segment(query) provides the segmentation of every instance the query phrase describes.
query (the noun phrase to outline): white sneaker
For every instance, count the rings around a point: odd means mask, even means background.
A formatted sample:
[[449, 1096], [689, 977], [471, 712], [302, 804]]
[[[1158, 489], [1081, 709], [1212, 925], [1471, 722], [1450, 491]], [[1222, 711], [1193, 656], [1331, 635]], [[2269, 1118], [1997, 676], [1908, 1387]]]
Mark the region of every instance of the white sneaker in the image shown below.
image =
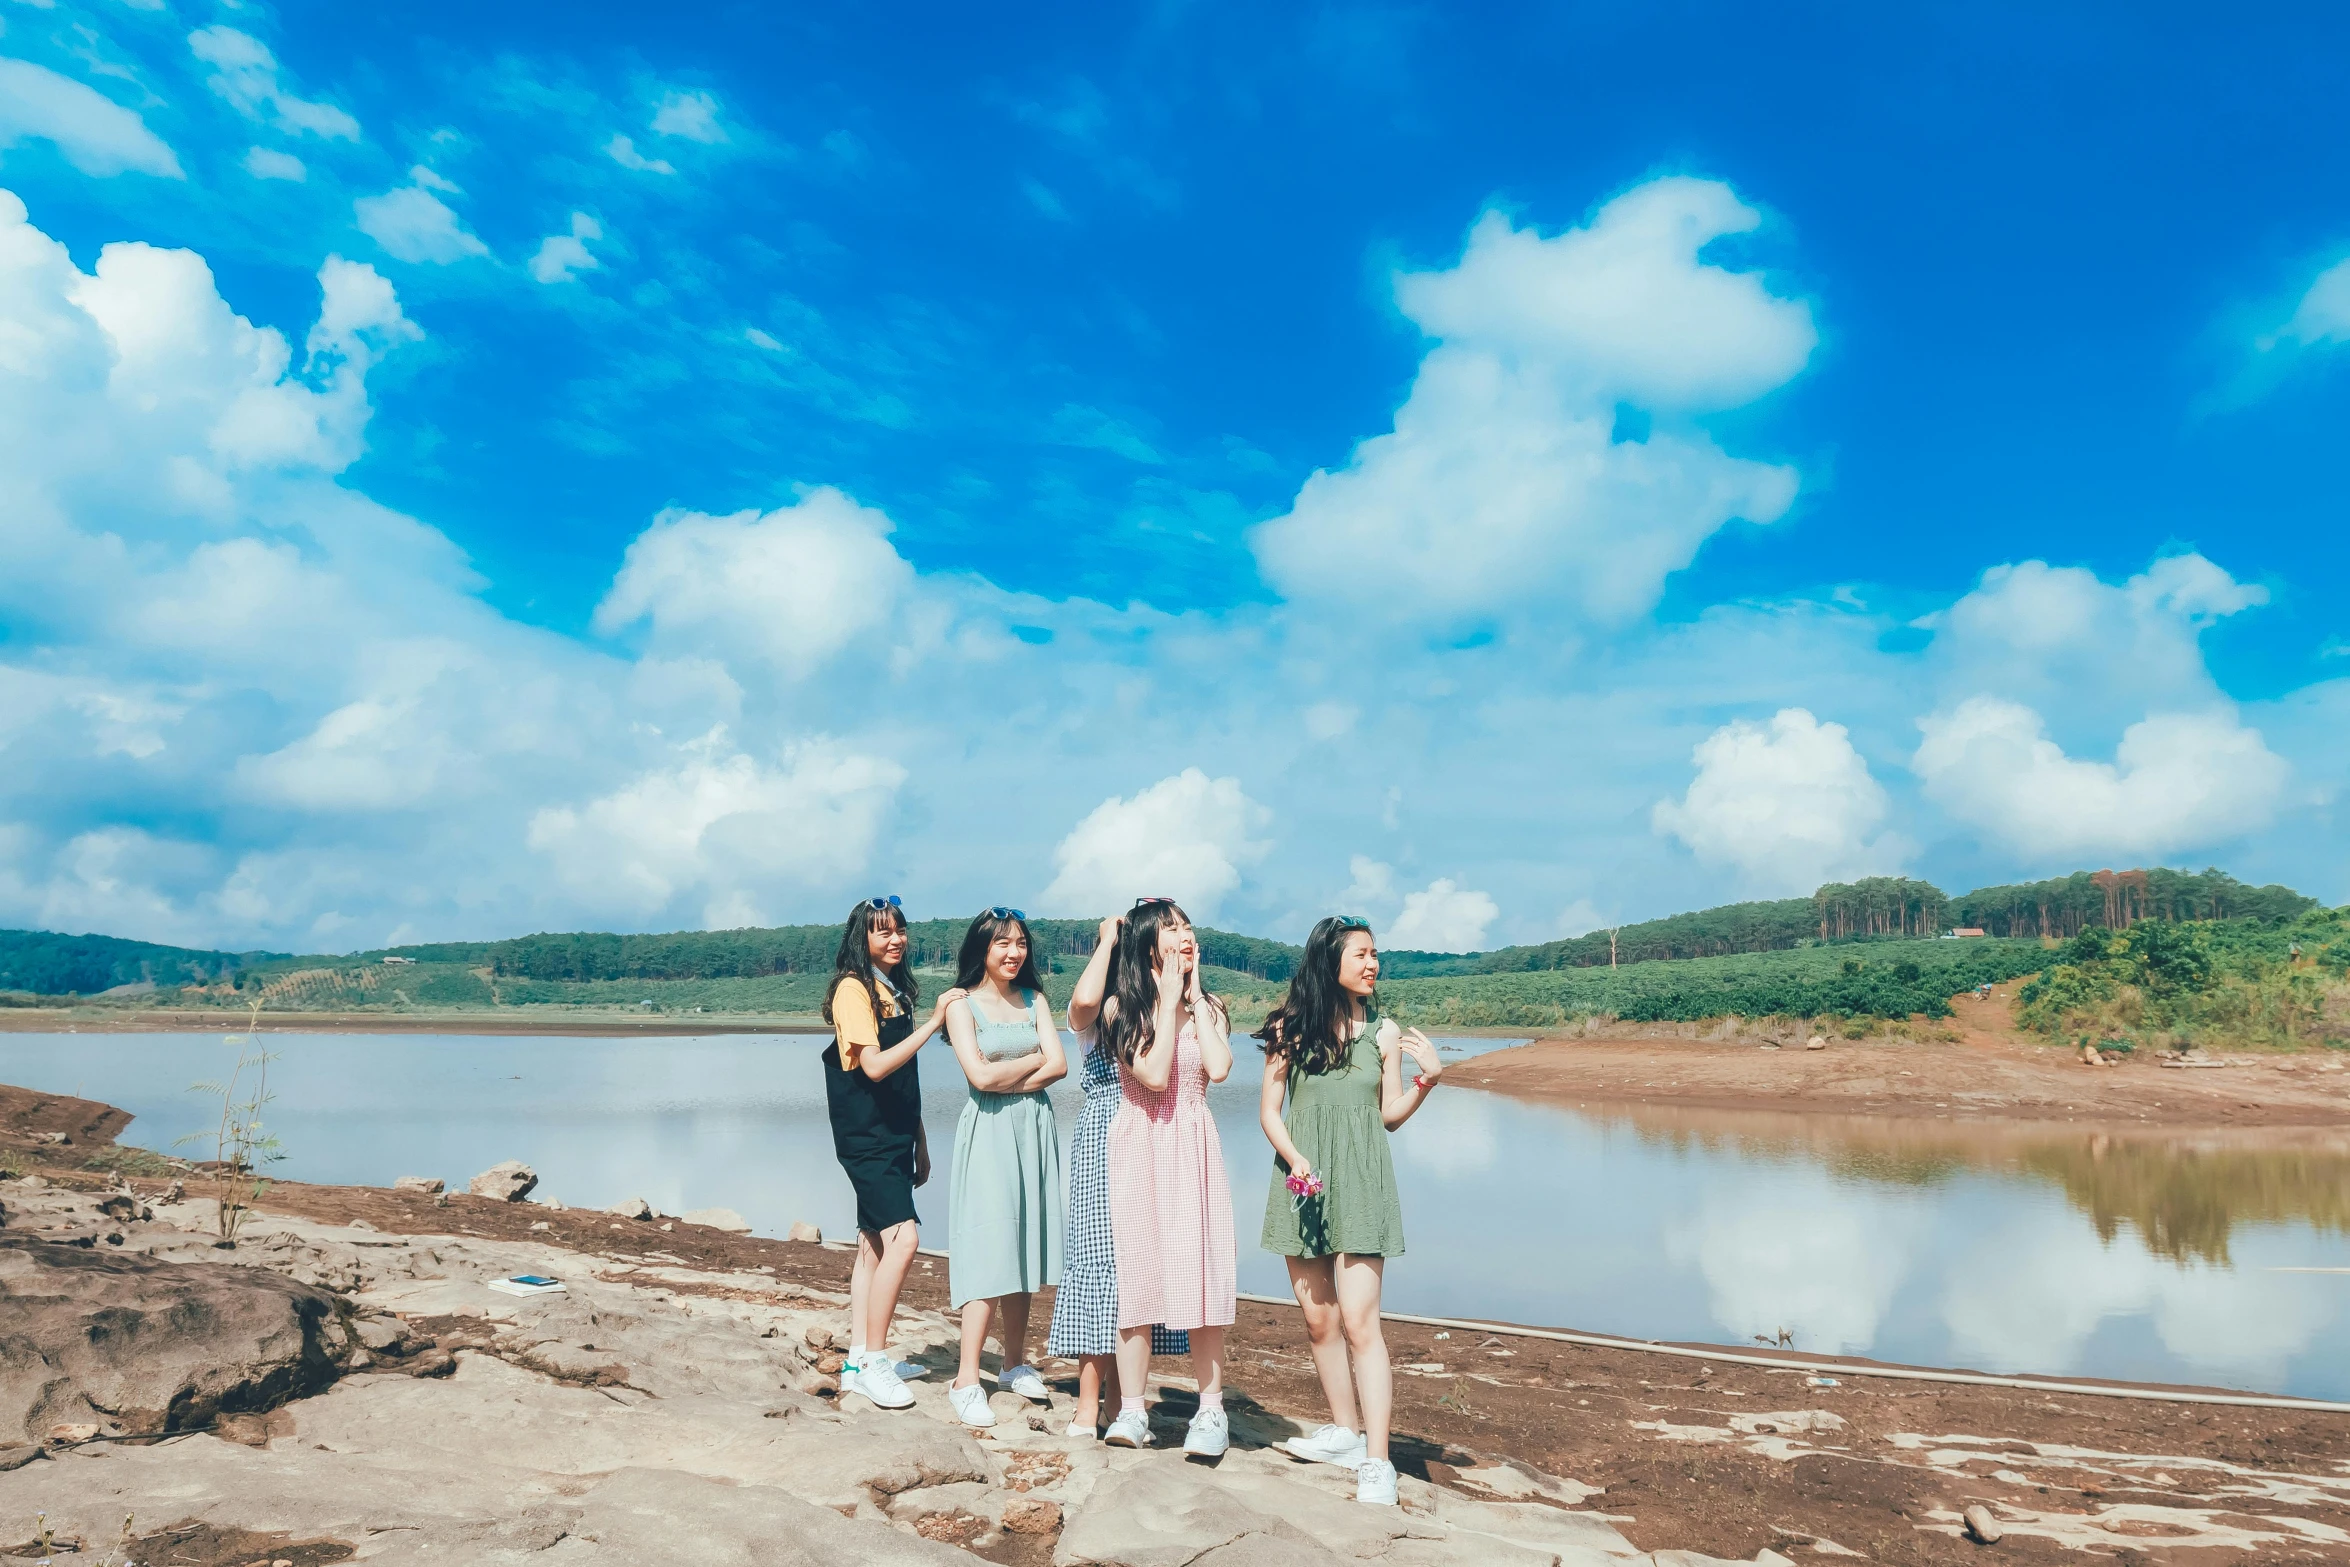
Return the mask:
[[998, 1377], [999, 1387], [1036, 1403], [1050, 1405], [1051, 1391], [1033, 1366], [1023, 1364], [1005, 1369]]
[[1120, 1414], [1111, 1424], [1104, 1439], [1107, 1445], [1135, 1448], [1150, 1448], [1153, 1444], [1147, 1413], [1138, 1411]]
[[1326, 1463], [1349, 1469], [1358, 1469], [1367, 1460], [1367, 1445], [1363, 1436], [1343, 1426], [1325, 1424], [1310, 1435], [1292, 1438], [1281, 1444], [1282, 1450], [1289, 1456], [1300, 1461]]
[[1229, 1424], [1225, 1411], [1217, 1407], [1201, 1407], [1189, 1424], [1183, 1448], [1188, 1455], [1210, 1458], [1221, 1457], [1229, 1448]]
[[841, 1393], [858, 1393], [882, 1409], [899, 1409], [911, 1406], [915, 1401], [886, 1358], [881, 1358], [868, 1365], [861, 1365], [853, 1370], [844, 1370], [841, 1379]]
[[1358, 1469], [1357, 1501], [1364, 1505], [1397, 1506], [1397, 1474], [1392, 1462], [1386, 1460], [1366, 1459]]
[[987, 1392], [982, 1385], [976, 1383], [966, 1386], [949, 1385], [948, 1392], [950, 1403], [956, 1414], [965, 1424], [975, 1427], [991, 1427], [997, 1423], [988, 1403]]
[[1100, 1433], [1097, 1427], [1091, 1423], [1073, 1420], [1064, 1434], [1068, 1437], [1094, 1439], [1099, 1437]]

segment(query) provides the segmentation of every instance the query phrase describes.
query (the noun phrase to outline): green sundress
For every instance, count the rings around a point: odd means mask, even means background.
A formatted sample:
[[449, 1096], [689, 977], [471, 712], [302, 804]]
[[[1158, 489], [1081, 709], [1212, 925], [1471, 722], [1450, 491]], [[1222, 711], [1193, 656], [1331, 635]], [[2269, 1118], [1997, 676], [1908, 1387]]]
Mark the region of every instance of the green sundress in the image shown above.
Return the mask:
[[1288, 1165], [1276, 1154], [1261, 1239], [1264, 1250], [1281, 1256], [1317, 1257], [1339, 1254], [1397, 1256], [1405, 1251], [1400, 1205], [1386, 1127], [1381, 1114], [1381, 1060], [1377, 1040], [1380, 1017], [1368, 1015], [1343, 1067], [1322, 1074], [1289, 1073], [1284, 1121], [1291, 1139], [1324, 1183], [1323, 1193], [1300, 1202], [1287, 1190]]

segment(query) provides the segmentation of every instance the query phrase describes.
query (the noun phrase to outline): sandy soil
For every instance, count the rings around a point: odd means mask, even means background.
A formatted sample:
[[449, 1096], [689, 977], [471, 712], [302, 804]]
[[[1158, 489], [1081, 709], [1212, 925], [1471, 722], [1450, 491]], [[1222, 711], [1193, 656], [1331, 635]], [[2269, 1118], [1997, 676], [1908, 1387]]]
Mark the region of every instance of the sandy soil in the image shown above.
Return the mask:
[[1620, 1025], [1576, 1038], [1548, 1038], [1463, 1062], [1447, 1080], [1527, 1098], [1592, 1107], [1620, 1104], [1907, 1117], [1920, 1120], [2091, 1122], [2174, 1127], [2350, 1127], [2350, 1059], [2337, 1051], [2219, 1056], [2224, 1065], [2184, 1069], [2162, 1066], [2149, 1056], [2097, 1068], [2012, 1027], [2013, 984], [1998, 987], [1988, 1000], [1958, 997], [1951, 1025], [1917, 1027], [1914, 1037], [1831, 1038], [1821, 1051], [1717, 1027], [1710, 1037], [1689, 1038], [1694, 1029]]
[[[1882, 1564], [1967, 1560], [1977, 1548], [1956, 1538], [1958, 1512], [1979, 1501], [2036, 1521], [2040, 1536], [2015, 1531], [1996, 1549], [2003, 1561], [2058, 1561], [2086, 1548], [2112, 1561], [2350, 1561], [2350, 1415], [2070, 1396], [2005, 1388], [1871, 1380], [1849, 1374], [1854, 1362], [1807, 1356], [1835, 1385], [1815, 1386], [1805, 1371], [1682, 1361], [1626, 1348], [1588, 1348], [1513, 1336], [1390, 1324], [1387, 1337], [1399, 1373], [1396, 1456], [1402, 1470], [1450, 1487], [1464, 1470], [1504, 1457], [1605, 1490], [1597, 1505], [1643, 1550], [1683, 1548], [1743, 1559], [1771, 1546], [1801, 1561], [1857, 1554]], [[845, 1290], [851, 1258], [838, 1248], [734, 1235], [677, 1222], [625, 1223], [604, 1214], [458, 1197], [447, 1203], [378, 1189], [284, 1184], [269, 1191], [265, 1211], [338, 1224], [361, 1219], [383, 1233], [537, 1241], [605, 1259], [728, 1271], [770, 1267], [779, 1284]], [[1252, 1405], [1311, 1424], [1324, 1415], [1294, 1310], [1244, 1302], [1228, 1356], [1236, 1410]], [[80, 1167], [108, 1131], [104, 1107], [0, 1088], [0, 1149], [62, 1181], [95, 1185], [103, 1178]], [[925, 1258], [910, 1284], [910, 1305], [945, 1307], [945, 1262]], [[81, 1134], [67, 1146], [36, 1142], [31, 1133], [71, 1126]], [[1073, 1394], [1073, 1366], [1048, 1364], [1048, 1375]], [[1190, 1394], [1166, 1385], [1160, 1401], [1179, 1407]]]

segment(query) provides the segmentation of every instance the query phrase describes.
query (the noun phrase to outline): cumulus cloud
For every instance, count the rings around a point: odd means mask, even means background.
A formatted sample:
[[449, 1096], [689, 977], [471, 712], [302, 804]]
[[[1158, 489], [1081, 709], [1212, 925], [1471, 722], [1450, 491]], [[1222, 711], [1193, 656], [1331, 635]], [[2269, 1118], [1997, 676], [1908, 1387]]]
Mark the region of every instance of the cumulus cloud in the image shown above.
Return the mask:
[[1450, 878], [1438, 878], [1421, 890], [1405, 894], [1400, 912], [1382, 934], [1383, 944], [1394, 949], [1457, 953], [1483, 950], [1488, 929], [1499, 914], [1498, 904], [1486, 893], [1463, 888]]
[[289, 134], [311, 134], [327, 139], [358, 140], [361, 134], [358, 122], [344, 110], [327, 103], [302, 99], [288, 90], [280, 80], [278, 62], [265, 44], [248, 34], [221, 24], [191, 32], [187, 41], [194, 56], [215, 69], [207, 84], [213, 92], [250, 120], [268, 123]]
[[[1718, 182], [1665, 177], [1606, 203], [1586, 226], [1547, 237], [1492, 211], [1479, 220], [1454, 268], [1396, 278], [1397, 306], [1438, 344], [1428, 352], [1391, 432], [1362, 442], [1346, 467], [1310, 476], [1288, 514], [1260, 526], [1250, 538], [1265, 576], [1289, 598], [1372, 604], [1385, 617], [1442, 624], [1534, 608], [1609, 624], [1644, 613], [1705, 540], [1731, 520], [1776, 521], [1795, 499], [1794, 469], [1730, 456], [1701, 428], [1699, 417], [1745, 405], [1798, 374], [1818, 340], [1807, 304], [1775, 295], [1759, 275], [1698, 258], [1712, 242], [1759, 227], [1761, 216]], [[1651, 416], [1645, 436], [1624, 439], [1617, 412], [1626, 405]]]
[[649, 126], [655, 134], [706, 144], [721, 144], [729, 139], [725, 126], [721, 123], [718, 99], [706, 91], [672, 90], [664, 95], [656, 107]]
[[299, 183], [307, 180], [307, 168], [299, 157], [281, 151], [255, 146], [249, 149], [243, 161], [244, 169], [255, 178]]
[[604, 145], [605, 154], [619, 165], [632, 171], [672, 175], [676, 173], [675, 167], [665, 159], [648, 157], [637, 150], [632, 137], [616, 133]]
[[447, 264], [488, 253], [488, 247], [466, 227], [459, 216], [436, 192], [459, 193], [456, 186], [422, 165], [410, 169], [410, 182], [377, 196], [359, 198], [355, 203], [356, 225], [398, 260], [424, 264]]
[[600, 268], [601, 263], [587, 248], [586, 241], [603, 238], [601, 226], [585, 212], [573, 212], [568, 233], [547, 236], [528, 264], [532, 276], [543, 285], [569, 281], [576, 272]]
[[1738, 719], [1715, 730], [1691, 754], [1697, 772], [1682, 799], [1658, 801], [1650, 814], [1655, 831], [1676, 837], [1706, 863], [1734, 867], [1754, 889], [1782, 896], [1808, 892], [1824, 882], [1897, 867], [1900, 845], [1873, 837], [1888, 812], [1888, 800], [1841, 723], [1823, 723], [1805, 708], [1785, 708], [1764, 724]]
[[761, 924], [759, 893], [805, 882], [837, 883], [863, 867], [906, 771], [893, 761], [859, 754], [829, 741], [790, 748], [776, 765], [766, 765], [734, 748], [723, 726], [682, 747], [680, 758], [582, 806], [551, 806], [534, 815], [527, 840], [590, 906], [635, 919], [662, 911], [688, 888], [709, 892], [704, 924]]
[[0, 151], [29, 139], [48, 140], [80, 172], [100, 178], [135, 171], [179, 180], [185, 176], [175, 154], [136, 113], [109, 100], [88, 86], [28, 61], [0, 57]]
[[1121, 911], [1141, 896], [1172, 896], [1195, 918], [1206, 922], [1240, 885], [1245, 870], [1263, 859], [1271, 845], [1252, 836], [1270, 821], [1270, 813], [1245, 794], [1237, 777], [1211, 778], [1195, 766], [1145, 788], [1129, 798], [1111, 797], [1095, 808], [1062, 840], [1054, 855], [1057, 874], [1038, 902], [1044, 912], [1083, 917]]
[[1912, 764], [1930, 798], [1998, 844], [2044, 864], [2077, 857], [2150, 858], [2235, 840], [2268, 825], [2283, 797], [2292, 770], [2228, 709], [2152, 715], [2125, 730], [2112, 763], [2071, 758], [2046, 733], [2043, 718], [2028, 707], [1992, 696], [1977, 696], [1918, 721], [1924, 737]]
[[608, 636], [647, 621], [658, 645], [710, 647], [771, 663], [792, 675], [806, 674], [863, 636], [880, 636], [911, 592], [915, 572], [888, 541], [894, 525], [884, 513], [861, 505], [835, 488], [807, 489], [794, 504], [762, 514], [748, 511], [723, 517], [675, 511], [665, 513], [630, 545], [613, 585], [595, 613], [594, 628]]

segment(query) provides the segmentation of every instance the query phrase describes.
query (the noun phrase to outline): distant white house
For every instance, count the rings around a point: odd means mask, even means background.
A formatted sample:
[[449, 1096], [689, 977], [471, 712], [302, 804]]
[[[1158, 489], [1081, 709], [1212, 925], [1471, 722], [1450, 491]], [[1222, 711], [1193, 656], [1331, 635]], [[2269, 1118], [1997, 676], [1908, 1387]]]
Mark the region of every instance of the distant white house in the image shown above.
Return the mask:
[[1984, 928], [1970, 927], [1961, 927], [1952, 929], [1949, 934], [1951, 939], [1978, 938], [1987, 936], [1987, 932]]
[[412, 965], [417, 961], [411, 957], [392, 955], [386, 955], [381, 961], [386, 965]]

